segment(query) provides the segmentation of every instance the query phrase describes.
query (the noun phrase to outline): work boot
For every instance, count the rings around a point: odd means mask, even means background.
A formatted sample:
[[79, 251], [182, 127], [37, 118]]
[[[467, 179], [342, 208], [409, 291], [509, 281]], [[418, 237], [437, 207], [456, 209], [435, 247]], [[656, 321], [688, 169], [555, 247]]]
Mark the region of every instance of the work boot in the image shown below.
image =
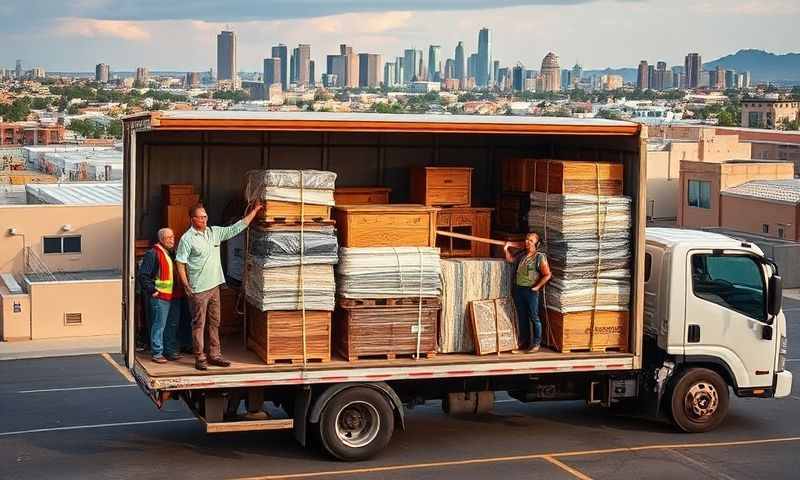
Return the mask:
[[204, 359], [196, 359], [195, 364], [195, 369], [203, 371], [208, 370], [208, 362]]
[[171, 361], [175, 361], [179, 360], [183, 358], [183, 355], [178, 353], [173, 353], [175, 354], [165, 354], [164, 356], [167, 360]]
[[158, 364], [162, 364], [167, 363], [167, 359], [163, 356], [153, 356], [152, 359], [153, 362]]
[[211, 365], [223, 367], [229, 367], [231, 364], [231, 362], [227, 360], [220, 356], [221, 357], [213, 357], [208, 359], [208, 363]]

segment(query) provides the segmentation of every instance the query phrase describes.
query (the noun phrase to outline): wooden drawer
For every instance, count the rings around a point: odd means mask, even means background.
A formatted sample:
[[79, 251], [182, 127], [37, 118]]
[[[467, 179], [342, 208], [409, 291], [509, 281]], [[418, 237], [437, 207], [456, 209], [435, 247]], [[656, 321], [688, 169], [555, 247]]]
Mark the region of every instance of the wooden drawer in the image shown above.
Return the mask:
[[437, 215], [437, 226], [449, 226], [451, 223], [451, 214], [449, 213], [443, 213], [441, 210]]
[[336, 205], [350, 205], [373, 204], [388, 204], [389, 200], [390, 188], [382, 187], [337, 187], [334, 193], [334, 197]]
[[471, 202], [471, 189], [472, 167], [425, 167], [412, 169], [411, 176], [411, 198], [413, 202], [433, 206], [469, 206]]

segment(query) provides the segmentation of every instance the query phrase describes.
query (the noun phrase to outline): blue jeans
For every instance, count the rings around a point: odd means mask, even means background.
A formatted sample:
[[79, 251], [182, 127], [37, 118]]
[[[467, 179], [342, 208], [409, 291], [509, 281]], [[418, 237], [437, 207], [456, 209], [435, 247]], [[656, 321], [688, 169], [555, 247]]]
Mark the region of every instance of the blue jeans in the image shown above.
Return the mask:
[[[517, 312], [519, 329], [518, 327], [519, 345], [520, 348], [528, 348], [540, 345], [542, 340], [542, 325], [539, 316], [539, 292], [532, 291], [530, 287], [515, 286], [513, 292], [513, 297]], [[533, 325], [533, 337], [531, 340], [531, 322]]]
[[181, 349], [192, 349], [192, 329], [191, 325], [192, 319], [187, 300], [184, 296], [173, 300], [172, 299], [170, 315], [176, 315], [177, 331], [177, 343]]
[[150, 308], [151, 331], [150, 329], [151, 353], [153, 357], [161, 357], [165, 355], [175, 355], [177, 352], [177, 333], [178, 309], [171, 308], [172, 302], [165, 300], [151, 297], [149, 298]]

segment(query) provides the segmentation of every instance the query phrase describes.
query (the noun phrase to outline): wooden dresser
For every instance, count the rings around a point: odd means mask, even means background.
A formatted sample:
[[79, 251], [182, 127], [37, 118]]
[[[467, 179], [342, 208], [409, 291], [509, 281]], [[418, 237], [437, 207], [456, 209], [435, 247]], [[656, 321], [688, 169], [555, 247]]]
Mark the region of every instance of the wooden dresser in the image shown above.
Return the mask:
[[[437, 215], [437, 229], [480, 237], [489, 238], [491, 233], [491, 214], [493, 209], [489, 208], [463, 207], [454, 207], [440, 210]], [[437, 238], [436, 246], [441, 249], [441, 257], [445, 258], [460, 257], [490, 257], [490, 245], [482, 243], [441, 236]]]
[[336, 205], [351, 205], [374, 204], [388, 204], [391, 188], [383, 187], [337, 187], [334, 193], [334, 197]]
[[411, 202], [432, 206], [469, 206], [471, 202], [471, 189], [472, 167], [422, 167], [411, 169]]

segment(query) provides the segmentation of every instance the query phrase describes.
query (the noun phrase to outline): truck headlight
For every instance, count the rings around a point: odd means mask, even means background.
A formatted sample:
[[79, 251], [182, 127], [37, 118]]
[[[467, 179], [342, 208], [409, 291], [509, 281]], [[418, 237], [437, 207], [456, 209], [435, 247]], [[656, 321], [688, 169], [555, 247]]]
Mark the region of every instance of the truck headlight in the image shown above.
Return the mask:
[[778, 372], [784, 371], [785, 367], [786, 359], [788, 352], [788, 341], [787, 336], [781, 335], [779, 345], [779, 353], [777, 369]]

